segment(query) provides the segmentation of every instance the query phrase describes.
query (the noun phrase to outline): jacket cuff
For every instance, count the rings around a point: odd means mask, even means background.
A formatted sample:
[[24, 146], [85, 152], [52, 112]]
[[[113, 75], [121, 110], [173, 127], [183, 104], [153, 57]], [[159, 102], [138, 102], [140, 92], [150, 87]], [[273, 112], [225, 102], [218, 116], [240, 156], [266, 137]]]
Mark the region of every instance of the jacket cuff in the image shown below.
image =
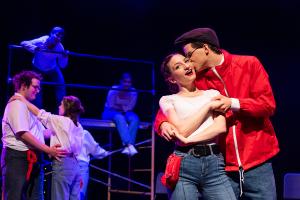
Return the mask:
[[236, 98], [231, 98], [231, 108], [233, 112], [236, 112], [240, 110], [240, 103], [238, 99]]

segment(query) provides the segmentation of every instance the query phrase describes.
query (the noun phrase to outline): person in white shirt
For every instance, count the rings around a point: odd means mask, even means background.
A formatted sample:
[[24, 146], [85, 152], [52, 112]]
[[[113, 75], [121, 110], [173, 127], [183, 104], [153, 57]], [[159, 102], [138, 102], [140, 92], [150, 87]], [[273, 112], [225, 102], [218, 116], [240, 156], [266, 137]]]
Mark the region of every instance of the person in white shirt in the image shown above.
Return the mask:
[[[30, 40], [23, 41], [19, 44], [24, 48], [34, 54], [32, 62], [33, 66], [44, 76], [44, 80], [54, 82], [58, 84], [55, 88], [56, 105], [58, 105], [62, 99], [66, 94], [66, 89], [64, 85], [65, 83], [64, 77], [61, 69], [66, 67], [68, 63], [68, 55], [67, 51], [65, 51], [63, 46], [61, 42], [64, 36], [64, 29], [61, 27], [53, 27], [49, 35], [46, 35]], [[35, 102], [38, 107], [42, 107], [42, 93], [36, 98]]]
[[10, 100], [18, 99], [25, 103], [29, 110], [42, 122], [44, 126], [51, 130], [52, 134], [50, 138], [50, 145], [61, 145], [61, 148], [67, 152], [65, 158], [56, 159], [54, 158], [52, 162], [52, 170], [51, 199], [54, 200], [76, 200], [80, 199], [80, 187], [81, 177], [79, 165], [77, 158], [82, 148], [83, 134], [83, 129], [80, 123], [78, 122], [79, 116], [84, 110], [79, 99], [74, 96], [65, 96], [61, 102], [59, 109], [59, 115], [55, 115], [42, 109], [41, 110], [24, 98], [15, 95]]
[[[43, 182], [44, 174], [39, 164], [42, 158], [42, 152], [45, 152], [55, 158], [61, 157], [64, 152], [65, 151], [57, 149], [60, 145], [49, 147], [45, 145], [43, 133], [45, 129], [41, 123], [37, 119], [28, 109], [25, 103], [18, 100], [7, 103], [2, 120], [2, 138], [3, 146], [1, 158], [2, 180], [2, 198], [6, 200], [27, 199], [44, 199], [43, 194]], [[23, 71], [13, 76], [13, 83], [15, 91], [15, 96], [19, 96], [30, 101], [34, 100], [40, 89], [40, 80], [42, 79], [41, 75], [31, 71]]]
[[124, 149], [122, 153], [127, 155], [132, 156], [138, 153], [134, 146], [139, 124], [139, 118], [137, 114], [133, 110], [136, 104], [138, 94], [132, 86], [132, 76], [128, 73], [123, 73], [119, 83], [121, 84], [112, 86], [112, 89], [108, 91], [107, 99], [105, 105], [104, 111], [102, 114], [102, 118], [106, 120], [113, 120], [116, 125], [116, 127], [121, 138]]
[[102, 159], [111, 154], [110, 153], [110, 152], [102, 148], [95, 140], [91, 134], [88, 130], [84, 130], [83, 135], [83, 142], [81, 150], [77, 158], [78, 159], [81, 173], [82, 179], [80, 195], [81, 196], [81, 200], [83, 200], [87, 199], [87, 193], [86, 195], [89, 179], [89, 165], [92, 155], [92, 158], [97, 159]]
[[174, 53], [166, 57], [161, 66], [161, 70], [167, 83], [171, 84], [177, 90], [175, 94], [164, 96], [159, 101], [160, 107], [167, 119], [171, 123], [177, 128], [178, 132], [174, 132], [174, 137], [177, 139], [174, 153], [182, 158], [180, 166], [179, 179], [170, 197], [171, 200], [194, 199], [198, 199], [201, 193], [203, 199], [230, 200], [236, 199], [232, 188], [224, 168], [224, 159], [218, 145], [218, 135], [226, 132], [226, 126], [225, 117], [221, 114], [213, 111], [223, 102], [219, 101], [213, 101], [212, 98], [220, 93], [216, 90], [199, 90], [195, 84], [196, 75], [194, 67], [190, 66], [185, 60], [184, 56], [178, 53]]

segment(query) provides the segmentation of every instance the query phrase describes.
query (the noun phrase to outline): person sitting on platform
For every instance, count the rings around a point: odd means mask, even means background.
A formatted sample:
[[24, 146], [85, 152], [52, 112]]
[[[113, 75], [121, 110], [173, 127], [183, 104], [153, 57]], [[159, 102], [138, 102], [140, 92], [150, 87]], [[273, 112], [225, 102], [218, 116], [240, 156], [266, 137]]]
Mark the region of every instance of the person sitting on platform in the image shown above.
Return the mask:
[[111, 154], [111, 152], [107, 151], [100, 146], [95, 140], [89, 131], [85, 130], [83, 132], [83, 142], [81, 150], [77, 158], [79, 162], [79, 164], [82, 180], [80, 194], [81, 200], [83, 200], [87, 199], [87, 190], [89, 178], [89, 164], [91, 157], [91, 156], [96, 159], [102, 159]]
[[[68, 57], [66, 52], [61, 42], [63, 38], [64, 34], [64, 29], [60, 27], [55, 27], [51, 30], [50, 35], [46, 35], [32, 40], [27, 41], [23, 41], [19, 44], [30, 52], [34, 53], [34, 57], [32, 63], [35, 68], [43, 75], [45, 81], [50, 81], [60, 85], [55, 86], [56, 100], [56, 105], [59, 105], [62, 99], [66, 94], [66, 89], [64, 85], [65, 84], [64, 77], [60, 68], [65, 68], [68, 63]], [[38, 107], [42, 107], [42, 93], [37, 97], [35, 103]]]
[[132, 76], [128, 73], [123, 73], [119, 85], [114, 85], [111, 90], [109, 90], [106, 101], [104, 111], [102, 114], [102, 118], [108, 120], [112, 120], [115, 124], [121, 138], [124, 149], [122, 153], [127, 155], [132, 156], [138, 153], [134, 146], [137, 132], [139, 124], [139, 118], [136, 113], [132, 112], [136, 104], [138, 94], [132, 86]]

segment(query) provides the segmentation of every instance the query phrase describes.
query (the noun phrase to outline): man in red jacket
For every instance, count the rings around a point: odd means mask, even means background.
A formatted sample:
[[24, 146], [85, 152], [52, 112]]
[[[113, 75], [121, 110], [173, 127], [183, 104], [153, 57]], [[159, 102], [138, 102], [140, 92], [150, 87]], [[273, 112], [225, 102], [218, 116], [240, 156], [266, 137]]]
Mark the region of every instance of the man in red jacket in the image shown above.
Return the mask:
[[[223, 139], [220, 137], [220, 144], [224, 152], [227, 171], [237, 198], [254, 199], [269, 199], [276, 200], [276, 189], [271, 160], [279, 151], [278, 142], [273, 127], [269, 118], [274, 112], [276, 107], [274, 98], [268, 75], [261, 63], [256, 57], [252, 56], [233, 55], [220, 48], [218, 39], [215, 31], [209, 28], [198, 28], [185, 33], [175, 40], [175, 45], [182, 45], [187, 61], [195, 66], [197, 73], [196, 86], [201, 89], [218, 89], [222, 95], [217, 96], [215, 99], [221, 100], [223, 103], [219, 110], [226, 113], [228, 132]], [[162, 137], [169, 141], [173, 139], [176, 128], [168, 122], [163, 114], [160, 110], [157, 114], [155, 122], [155, 129]]]

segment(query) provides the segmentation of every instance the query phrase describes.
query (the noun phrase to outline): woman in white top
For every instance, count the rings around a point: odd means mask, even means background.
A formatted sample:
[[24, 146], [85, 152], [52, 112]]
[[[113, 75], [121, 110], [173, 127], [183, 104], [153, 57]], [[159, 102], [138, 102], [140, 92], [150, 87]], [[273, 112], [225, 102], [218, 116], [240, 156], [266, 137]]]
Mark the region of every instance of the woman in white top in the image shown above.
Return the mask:
[[83, 135], [83, 139], [82, 148], [79, 155], [77, 157], [79, 163], [81, 174], [82, 179], [81, 188], [80, 192], [81, 200], [85, 200], [88, 199], [87, 196], [87, 190], [89, 179], [89, 165], [91, 158], [96, 159], [102, 159], [111, 154], [111, 153], [107, 151], [99, 145], [99, 143], [95, 141], [95, 140], [92, 135], [88, 130], [84, 130]]
[[18, 99], [24, 102], [32, 113], [38, 117], [45, 127], [51, 130], [50, 146], [60, 144], [62, 149], [66, 150], [66, 156], [58, 160], [53, 158], [52, 165], [53, 172], [52, 174], [51, 197], [52, 200], [80, 200], [80, 186], [81, 178], [79, 165], [76, 157], [78, 156], [81, 150], [83, 137], [83, 129], [79, 122], [78, 123], [79, 116], [84, 110], [79, 99], [73, 96], [65, 96], [61, 102], [59, 109], [59, 115], [55, 115], [42, 109], [41, 110], [22, 97], [14, 95], [12, 99]]
[[225, 173], [224, 166], [224, 159], [217, 144], [217, 136], [222, 133], [226, 133], [226, 128], [225, 117], [218, 113], [212, 111], [220, 105], [220, 101], [212, 101], [213, 97], [220, 93], [215, 90], [199, 90], [195, 85], [196, 74], [195, 69], [185, 62], [185, 57], [178, 53], [167, 56], [161, 66], [161, 70], [167, 83], [177, 90], [175, 94], [164, 96], [160, 99], [160, 105], [161, 109], [168, 119], [177, 129], [178, 133], [174, 132], [173, 138], [177, 139], [175, 150], [175, 154], [182, 156], [180, 168], [179, 179], [174, 190], [169, 199], [176, 200], [180, 200], [184, 199], [193, 200], [198, 200], [201, 193], [204, 199], [228, 199], [226, 200], [236, 199], [229, 181]]

